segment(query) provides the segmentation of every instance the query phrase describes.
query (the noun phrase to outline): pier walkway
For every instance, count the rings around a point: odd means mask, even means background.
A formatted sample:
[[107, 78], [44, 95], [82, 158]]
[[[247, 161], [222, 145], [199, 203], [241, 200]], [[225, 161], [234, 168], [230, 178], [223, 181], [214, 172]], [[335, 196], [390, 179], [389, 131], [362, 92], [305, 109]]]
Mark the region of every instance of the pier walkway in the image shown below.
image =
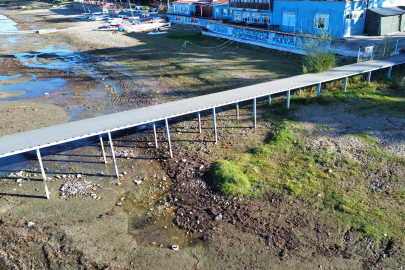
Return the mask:
[[[226, 105], [235, 104], [238, 112], [238, 102], [253, 100], [253, 115], [254, 127], [256, 127], [256, 99], [262, 97], [268, 97], [270, 103], [271, 95], [285, 92], [287, 96], [287, 108], [289, 108], [291, 90], [297, 90], [307, 86], [318, 85], [318, 97], [323, 83], [341, 79], [345, 80], [343, 92], [346, 90], [348, 77], [364, 73], [368, 74], [367, 80], [369, 84], [372, 71], [388, 68], [388, 78], [390, 76], [393, 66], [405, 63], [405, 53], [376, 60], [352, 64], [335, 68], [329, 71], [317, 74], [305, 74], [254, 85], [191, 98], [117, 113], [62, 124], [0, 137], [0, 158], [36, 150], [39, 160], [48, 199], [49, 197], [46, 185], [46, 178], [41, 159], [40, 149], [98, 135], [102, 143], [102, 136], [107, 135], [110, 143], [116, 174], [119, 175], [115, 159], [113, 144], [111, 138], [111, 132], [117, 131], [153, 122], [153, 127], [155, 135], [155, 143], [157, 147], [155, 122], [165, 120], [170, 156], [172, 157], [168, 124], [168, 119], [197, 112], [199, 123], [199, 128], [201, 133], [200, 112], [212, 109], [215, 141], [217, 141], [217, 137], [215, 113], [215, 108]], [[104, 160], [106, 162], [104, 150], [102, 148]]]

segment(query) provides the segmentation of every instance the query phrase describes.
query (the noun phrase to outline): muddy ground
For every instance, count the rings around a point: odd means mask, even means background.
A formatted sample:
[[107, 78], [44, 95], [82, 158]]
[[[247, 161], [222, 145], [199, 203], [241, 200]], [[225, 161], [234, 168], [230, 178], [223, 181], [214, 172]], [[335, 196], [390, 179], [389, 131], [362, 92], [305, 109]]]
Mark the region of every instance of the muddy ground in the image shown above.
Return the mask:
[[[316, 209], [288, 197], [272, 194], [260, 199], [232, 199], [219, 195], [208, 169], [212, 162], [231, 153], [246, 151], [263, 142], [272, 130], [272, 121], [258, 118], [258, 129], [252, 129], [250, 110], [242, 110], [241, 120], [236, 121], [233, 108], [223, 108], [218, 113], [219, 143], [214, 145], [210, 114], [203, 115], [203, 132], [199, 135], [196, 119], [187, 117], [170, 121], [174, 159], [169, 158], [165, 132], [162, 126], [158, 128], [158, 148], [154, 148], [154, 140], [150, 125], [114, 134], [114, 141], [120, 177], [116, 179], [108, 144], [104, 141], [108, 162], [104, 165], [99, 140], [92, 139], [42, 150], [51, 198], [46, 200], [41, 176], [34, 153], [1, 160], [0, 201], [0, 267], [6, 269], [263, 269], [402, 269], [403, 245], [386, 242], [370, 244], [362, 234], [319, 218]], [[184, 86], [170, 81], [128, 73], [129, 66], [123, 67], [106, 60], [105, 53], [95, 51], [107, 48], [124, 47], [135, 48], [137, 40], [125, 35], [90, 31], [97, 23], [88, 26], [64, 16], [77, 12], [62, 9], [52, 13], [47, 10], [13, 11], [4, 10], [0, 12], [19, 22], [19, 30], [54, 26], [63, 31], [44, 36], [22, 36], [16, 41], [10, 37], [1, 37], [0, 75], [20, 77], [1, 81], [2, 87], [30, 81], [49, 82], [56, 78], [64, 80], [55, 82], [63, 86], [51, 85], [49, 93], [42, 91], [26, 97], [17, 89], [0, 93], [6, 101], [0, 101], [0, 131], [2, 135], [134, 108], [151, 105], [184, 97]], [[364, 146], [350, 134], [367, 129], [389, 151], [404, 157], [405, 149], [401, 132], [404, 120], [379, 115], [362, 117], [346, 112], [345, 104], [328, 107], [317, 105], [304, 106], [296, 112], [298, 124], [304, 126], [311, 132], [319, 134], [312, 142], [312, 148], [327, 143], [336, 151]], [[52, 68], [52, 61], [64, 57], [54, 51], [42, 53], [37, 51], [49, 46], [67, 49], [74, 65], [62, 70]], [[68, 181], [82, 183], [89, 180], [93, 188], [80, 195], [67, 196], [60, 188]], [[51, 66], [28, 66], [12, 55], [25, 52], [36, 53], [41, 64]], [[259, 113], [273, 114], [262, 102]], [[330, 132], [320, 131], [319, 125], [326, 126]], [[172, 245], [178, 245], [180, 250], [174, 250]], [[36, 64], [31, 58], [25, 61]], [[28, 228], [29, 221], [36, 223]], [[345, 121], [338, 119], [342, 114]], [[222, 219], [215, 219], [221, 213]]]

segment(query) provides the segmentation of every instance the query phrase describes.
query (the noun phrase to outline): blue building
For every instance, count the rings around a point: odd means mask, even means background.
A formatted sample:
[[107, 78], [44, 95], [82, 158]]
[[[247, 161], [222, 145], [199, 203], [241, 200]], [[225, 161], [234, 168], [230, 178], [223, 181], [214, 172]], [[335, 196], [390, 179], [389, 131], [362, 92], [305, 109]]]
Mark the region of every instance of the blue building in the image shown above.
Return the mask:
[[367, 10], [372, 10], [376, 9], [383, 14], [395, 14], [391, 12], [383, 13], [384, 9], [397, 6], [405, 6], [405, 0], [393, 0], [387, 1], [375, 0], [353, 1], [315, 1], [255, 0], [229, 0], [229, 3], [209, 1], [174, 1], [168, 13], [170, 20], [174, 22], [188, 23], [206, 26], [206, 20], [220, 20], [224, 23], [236, 24], [246, 26], [264, 28], [269, 30], [301, 34], [306, 34], [317, 35], [323, 32], [327, 32], [336, 37], [344, 37], [362, 34], [367, 32], [365, 28], [367, 17]]

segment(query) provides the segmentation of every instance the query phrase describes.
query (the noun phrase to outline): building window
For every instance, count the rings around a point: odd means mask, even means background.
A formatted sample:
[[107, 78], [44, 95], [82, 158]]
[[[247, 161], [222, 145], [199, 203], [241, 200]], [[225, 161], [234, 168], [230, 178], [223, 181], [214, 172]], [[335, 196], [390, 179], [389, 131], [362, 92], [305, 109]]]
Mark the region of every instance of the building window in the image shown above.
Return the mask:
[[221, 14], [220, 10], [221, 12], [220, 8], [214, 8], [214, 15], [215, 17], [219, 17], [221, 15], [220, 12]]
[[283, 25], [288, 26], [295, 26], [295, 13], [293, 12], [283, 12]]
[[323, 29], [327, 30], [329, 26], [329, 14], [315, 14], [314, 23], [314, 28], [321, 29]]
[[243, 21], [248, 22], [250, 21], [250, 16], [249, 12], [243, 12]]
[[228, 16], [228, 9], [223, 9], [223, 16]]
[[234, 14], [234, 20], [237, 21], [242, 21], [242, 19], [241, 12], [239, 11], [235, 11]]
[[346, 15], [346, 19], [349, 20], [354, 20], [363, 19], [364, 17], [364, 11], [349, 11]]
[[253, 13], [252, 16], [252, 22], [255, 23], [260, 23], [260, 14], [258, 13]]
[[271, 19], [270, 14], [262, 14], [262, 23], [266, 24], [270, 24], [271, 20], [269, 19]]

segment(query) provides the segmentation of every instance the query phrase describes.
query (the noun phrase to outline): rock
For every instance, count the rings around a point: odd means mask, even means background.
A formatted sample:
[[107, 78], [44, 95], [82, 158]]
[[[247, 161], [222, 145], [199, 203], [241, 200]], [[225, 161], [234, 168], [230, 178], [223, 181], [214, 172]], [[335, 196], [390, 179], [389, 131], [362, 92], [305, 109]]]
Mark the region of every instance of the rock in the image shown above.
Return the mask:
[[215, 216], [215, 220], [221, 220], [223, 218], [222, 214], [217, 214], [219, 215]]
[[319, 194], [316, 196], [320, 197], [323, 195]]
[[27, 227], [33, 227], [31, 226], [35, 225], [35, 223], [30, 221], [29, 221], [27, 225]]
[[384, 234], [384, 237], [387, 237], [387, 234]]
[[119, 202], [120, 203], [116, 203], [117, 206], [121, 206], [123, 204]]
[[170, 248], [173, 250], [178, 251], [179, 250], [179, 246], [177, 245], [172, 245]]
[[331, 233], [329, 232], [327, 232], [327, 236], [330, 237]]
[[61, 179], [61, 176], [59, 175], [54, 176], [58, 179]]
[[67, 178], [67, 175], [62, 175], [62, 178], [65, 179]]
[[78, 178], [82, 178], [82, 175], [81, 174], [77, 174], [76, 178], [77, 177]]
[[127, 175], [127, 172], [125, 171], [122, 173], [125, 175]]
[[122, 197], [121, 196], [120, 201], [122, 201], [126, 198], [124, 197]]
[[137, 185], [139, 185], [144, 181], [140, 180], [135, 180], [133, 182]]
[[331, 173], [334, 171], [331, 169], [329, 169], [328, 172]]
[[165, 181], [166, 179], [165, 175], [164, 177], [163, 175], [162, 180]]
[[154, 174], [153, 177], [156, 178], [157, 176], [157, 174]]
[[23, 180], [24, 179], [20, 178], [16, 180], [17, 183], [21, 183]]
[[23, 185], [21, 184], [17, 185], [20, 187]]
[[117, 184], [118, 186], [121, 185], [121, 182], [118, 182]]

